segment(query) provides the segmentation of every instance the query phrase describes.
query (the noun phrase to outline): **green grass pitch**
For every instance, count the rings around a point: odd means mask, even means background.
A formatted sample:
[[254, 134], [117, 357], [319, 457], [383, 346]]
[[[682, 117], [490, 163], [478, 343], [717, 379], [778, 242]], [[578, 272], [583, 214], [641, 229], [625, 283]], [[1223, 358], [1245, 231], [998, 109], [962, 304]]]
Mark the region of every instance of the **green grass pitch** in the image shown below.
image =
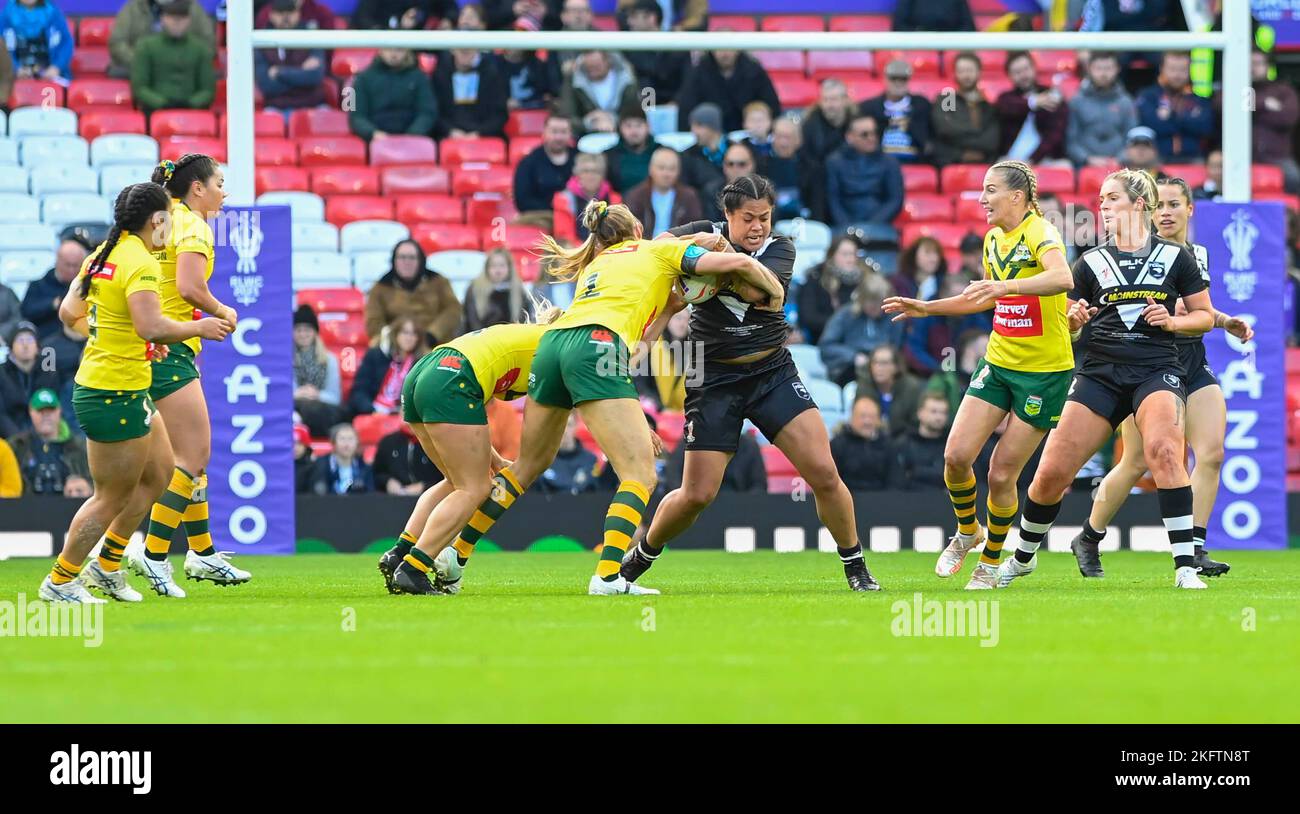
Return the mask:
[[[102, 646], [88, 649], [76, 638], [0, 638], [0, 721], [190, 722], [533, 721], [739, 722], [750, 721], [1091, 722], [1300, 721], [1295, 680], [1300, 666], [1300, 550], [1222, 553], [1234, 569], [1203, 592], [1174, 591], [1168, 555], [1123, 552], [1105, 555], [1106, 579], [1084, 582], [1069, 554], [1041, 554], [1038, 572], [1003, 591], [964, 593], [967, 572], [949, 581], [932, 576], [934, 555], [906, 552], [869, 558], [885, 593], [849, 594], [836, 558], [823, 554], [670, 552], [642, 581], [666, 591], [661, 597], [587, 597], [585, 589], [594, 554], [480, 553], [467, 570], [465, 591], [453, 598], [386, 595], [372, 555], [303, 555], [287, 558], [241, 558], [255, 580], [235, 589], [185, 582], [190, 598], [107, 607]], [[979, 637], [896, 637], [896, 602], [912, 603], [918, 591], [928, 600], [994, 600], [999, 604], [997, 646], [981, 647]], [[48, 561], [19, 560], [0, 563], [0, 600], [13, 602], [20, 591], [33, 601]]]

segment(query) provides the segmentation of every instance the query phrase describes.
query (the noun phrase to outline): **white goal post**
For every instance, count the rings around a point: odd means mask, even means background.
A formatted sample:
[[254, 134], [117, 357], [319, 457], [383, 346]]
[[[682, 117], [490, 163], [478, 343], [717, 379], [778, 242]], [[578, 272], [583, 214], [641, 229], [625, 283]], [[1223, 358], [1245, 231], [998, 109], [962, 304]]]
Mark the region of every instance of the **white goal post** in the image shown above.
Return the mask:
[[228, 4], [227, 45], [228, 188], [232, 203], [249, 206], [254, 200], [254, 48], [401, 48], [439, 50], [454, 48], [547, 50], [680, 51], [727, 49], [746, 50], [1030, 50], [1184, 51], [1204, 47], [1223, 52], [1223, 105], [1221, 129], [1224, 161], [1224, 198], [1230, 202], [1247, 202], [1251, 189], [1251, 120], [1253, 105], [1250, 76], [1251, 26], [1248, 2], [1225, 3], [1223, 32], [1027, 32], [1005, 33], [979, 32], [604, 32], [428, 31], [355, 30], [297, 30], [253, 29], [252, 2]]

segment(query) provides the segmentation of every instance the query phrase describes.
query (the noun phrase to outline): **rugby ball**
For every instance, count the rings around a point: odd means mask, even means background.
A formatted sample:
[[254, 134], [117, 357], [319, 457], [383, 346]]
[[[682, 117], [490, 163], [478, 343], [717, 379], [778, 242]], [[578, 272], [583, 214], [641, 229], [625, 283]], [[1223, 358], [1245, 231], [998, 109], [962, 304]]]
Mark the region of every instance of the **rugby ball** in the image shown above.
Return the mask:
[[680, 275], [680, 281], [686, 303], [691, 304], [698, 304], [713, 298], [719, 290], [718, 277], [711, 275]]

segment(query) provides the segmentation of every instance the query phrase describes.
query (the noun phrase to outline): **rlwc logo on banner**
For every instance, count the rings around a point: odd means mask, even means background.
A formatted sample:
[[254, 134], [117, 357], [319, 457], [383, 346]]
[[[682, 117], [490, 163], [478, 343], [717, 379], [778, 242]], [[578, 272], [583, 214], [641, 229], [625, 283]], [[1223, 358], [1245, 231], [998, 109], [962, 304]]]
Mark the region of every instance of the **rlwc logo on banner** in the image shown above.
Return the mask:
[[260, 212], [242, 212], [230, 230], [230, 243], [237, 256], [236, 275], [231, 277], [230, 284], [236, 301], [245, 307], [258, 302], [263, 282], [262, 276], [258, 274], [257, 259], [264, 237], [260, 225]]
[[1250, 212], [1238, 209], [1232, 216], [1232, 223], [1222, 230], [1222, 237], [1231, 254], [1229, 265], [1230, 271], [1224, 274], [1224, 282], [1232, 299], [1237, 302], [1248, 302], [1253, 296], [1257, 280], [1253, 267], [1251, 256], [1260, 234], [1259, 228], [1252, 222]]

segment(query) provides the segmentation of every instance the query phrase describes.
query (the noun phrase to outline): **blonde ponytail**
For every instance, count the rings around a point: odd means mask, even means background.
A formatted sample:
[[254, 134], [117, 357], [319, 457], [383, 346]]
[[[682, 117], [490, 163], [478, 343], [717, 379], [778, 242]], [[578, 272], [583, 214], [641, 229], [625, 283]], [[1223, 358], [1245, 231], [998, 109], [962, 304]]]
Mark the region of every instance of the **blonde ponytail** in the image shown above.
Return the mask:
[[581, 220], [590, 236], [577, 248], [564, 248], [551, 235], [543, 235], [539, 246], [543, 263], [550, 262], [549, 272], [557, 282], [573, 282], [599, 253], [610, 246], [635, 238], [639, 222], [628, 208], [621, 204], [611, 205], [601, 199], [591, 199], [582, 212]]

